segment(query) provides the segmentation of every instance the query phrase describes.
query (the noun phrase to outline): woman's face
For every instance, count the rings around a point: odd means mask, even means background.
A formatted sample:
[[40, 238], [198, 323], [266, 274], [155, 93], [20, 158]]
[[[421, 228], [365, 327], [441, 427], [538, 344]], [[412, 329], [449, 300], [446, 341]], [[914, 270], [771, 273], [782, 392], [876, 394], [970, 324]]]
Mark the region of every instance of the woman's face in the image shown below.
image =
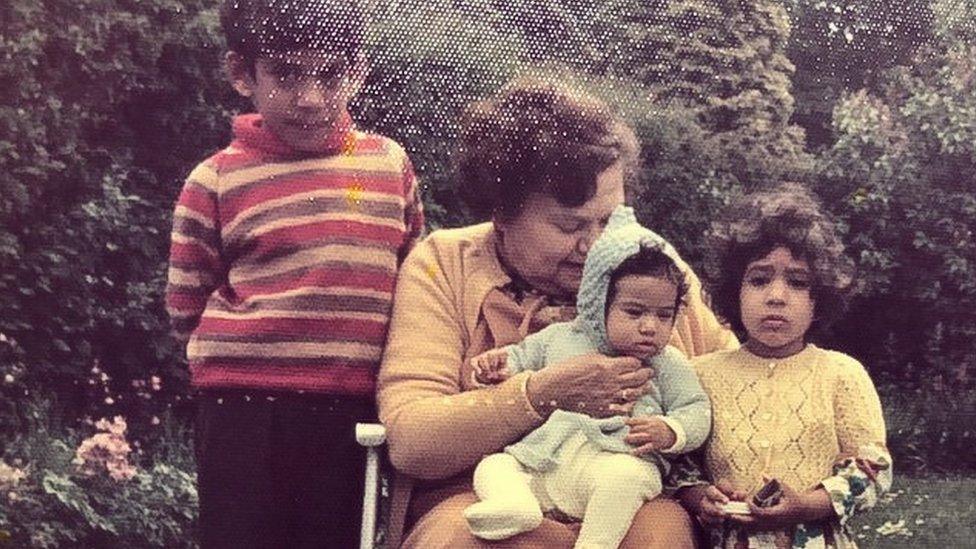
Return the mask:
[[536, 289], [551, 295], [574, 296], [579, 288], [584, 260], [590, 246], [603, 229], [614, 209], [624, 201], [624, 181], [622, 164], [618, 162], [597, 176], [596, 192], [590, 200], [578, 207], [563, 206], [552, 195], [537, 193], [530, 194], [518, 215], [510, 219], [495, 218], [494, 225], [500, 236], [500, 252], [505, 263]]

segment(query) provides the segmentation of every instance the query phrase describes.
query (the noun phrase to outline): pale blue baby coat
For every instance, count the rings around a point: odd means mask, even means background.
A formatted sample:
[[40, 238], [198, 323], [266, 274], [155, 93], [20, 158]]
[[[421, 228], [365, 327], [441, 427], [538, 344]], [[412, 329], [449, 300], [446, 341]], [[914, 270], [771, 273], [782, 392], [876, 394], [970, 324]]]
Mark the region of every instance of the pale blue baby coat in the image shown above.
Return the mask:
[[[614, 212], [605, 230], [592, 246], [585, 262], [581, 284], [577, 297], [577, 318], [573, 321], [553, 324], [518, 343], [508, 347], [508, 368], [512, 374], [526, 370], [537, 370], [573, 357], [595, 352], [613, 355], [607, 343], [605, 323], [605, 305], [611, 274], [621, 263], [644, 247], [656, 247], [672, 258], [678, 258], [674, 248], [657, 234], [639, 225], [631, 207], [620, 206]], [[694, 450], [703, 444], [710, 431], [711, 421], [710, 402], [686, 357], [674, 347], [668, 346], [648, 361], [657, 373], [652, 380], [652, 391], [637, 401], [632, 413], [634, 417], [663, 415], [683, 426], [686, 438], [682, 453]], [[546, 471], [558, 465], [558, 451], [562, 444], [577, 432], [583, 431], [591, 442], [608, 451], [628, 453], [635, 448], [622, 440], [628, 431], [624, 416], [597, 419], [581, 413], [556, 410], [544, 424], [504, 450], [528, 468], [537, 471]], [[667, 460], [657, 452], [646, 456], [666, 473], [669, 468]]]

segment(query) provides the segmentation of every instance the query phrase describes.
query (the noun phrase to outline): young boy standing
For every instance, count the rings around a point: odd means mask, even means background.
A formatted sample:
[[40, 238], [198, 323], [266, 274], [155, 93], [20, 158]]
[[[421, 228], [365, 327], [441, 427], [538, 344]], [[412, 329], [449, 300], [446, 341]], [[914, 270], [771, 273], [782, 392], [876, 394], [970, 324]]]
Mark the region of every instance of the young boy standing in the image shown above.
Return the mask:
[[226, 69], [234, 89], [252, 101], [257, 113], [235, 117], [231, 145], [202, 162], [189, 175], [175, 210], [166, 304], [176, 332], [187, 339], [192, 385], [200, 391], [196, 434], [202, 547], [350, 547], [357, 544], [365, 457], [354, 438], [354, 423], [374, 418], [374, 378], [385, 340], [398, 262], [423, 231], [423, 214], [411, 165], [402, 148], [391, 140], [354, 130], [346, 105], [365, 81], [366, 61], [362, 51], [365, 18], [351, 0], [226, 0], [221, 9], [221, 24], [227, 40]]

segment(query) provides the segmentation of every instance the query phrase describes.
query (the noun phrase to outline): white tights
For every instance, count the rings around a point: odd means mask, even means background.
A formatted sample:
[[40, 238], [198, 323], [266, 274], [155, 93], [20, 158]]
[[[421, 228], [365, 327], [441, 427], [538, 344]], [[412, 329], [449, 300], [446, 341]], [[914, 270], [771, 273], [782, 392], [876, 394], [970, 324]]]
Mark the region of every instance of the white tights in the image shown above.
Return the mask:
[[637, 511], [644, 502], [657, 496], [661, 491], [660, 472], [654, 464], [632, 455], [602, 451], [587, 443], [551, 472], [533, 473], [527, 470], [511, 455], [500, 453], [487, 456], [478, 465], [474, 474], [474, 489], [480, 500], [466, 509], [464, 515], [473, 534], [485, 540], [503, 539], [535, 529], [543, 519], [543, 507], [555, 507], [568, 515], [582, 519], [582, 525], [575, 549], [616, 549], [626, 534]]

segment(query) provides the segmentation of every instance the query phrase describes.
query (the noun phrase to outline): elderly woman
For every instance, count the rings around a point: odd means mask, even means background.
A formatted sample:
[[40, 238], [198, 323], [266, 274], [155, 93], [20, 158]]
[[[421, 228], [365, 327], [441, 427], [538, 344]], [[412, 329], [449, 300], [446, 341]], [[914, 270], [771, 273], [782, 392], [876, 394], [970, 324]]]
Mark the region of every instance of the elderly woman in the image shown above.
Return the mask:
[[[473, 383], [468, 359], [490, 348], [513, 343], [555, 321], [572, 319], [584, 258], [615, 207], [625, 200], [625, 184], [636, 176], [639, 149], [633, 131], [614, 117], [605, 105], [590, 97], [544, 81], [525, 79], [510, 83], [493, 98], [472, 105], [462, 126], [461, 192], [473, 210], [491, 221], [463, 228], [435, 231], [407, 257], [399, 276], [389, 340], [379, 378], [379, 413], [388, 431], [390, 458], [397, 469], [415, 480], [406, 523], [412, 527], [403, 546], [423, 548], [450, 547], [573, 547], [578, 526], [547, 518], [538, 529], [500, 542], [484, 542], [471, 535], [461, 511], [477, 500], [471, 484], [471, 470], [483, 456], [499, 451], [539, 426], [556, 409], [584, 411], [598, 417], [628, 412], [654, 375], [634, 358], [593, 355], [570, 359], [537, 372], [517, 374], [499, 385], [481, 388]], [[643, 505], [621, 547], [692, 547], [692, 524], [686, 512], [671, 499], [659, 498]], [[691, 356], [738, 345], [733, 335], [722, 327], [701, 300], [699, 280], [689, 270], [690, 299], [676, 325], [672, 344]], [[394, 487], [394, 523], [398, 496], [405, 490], [402, 483]]]

